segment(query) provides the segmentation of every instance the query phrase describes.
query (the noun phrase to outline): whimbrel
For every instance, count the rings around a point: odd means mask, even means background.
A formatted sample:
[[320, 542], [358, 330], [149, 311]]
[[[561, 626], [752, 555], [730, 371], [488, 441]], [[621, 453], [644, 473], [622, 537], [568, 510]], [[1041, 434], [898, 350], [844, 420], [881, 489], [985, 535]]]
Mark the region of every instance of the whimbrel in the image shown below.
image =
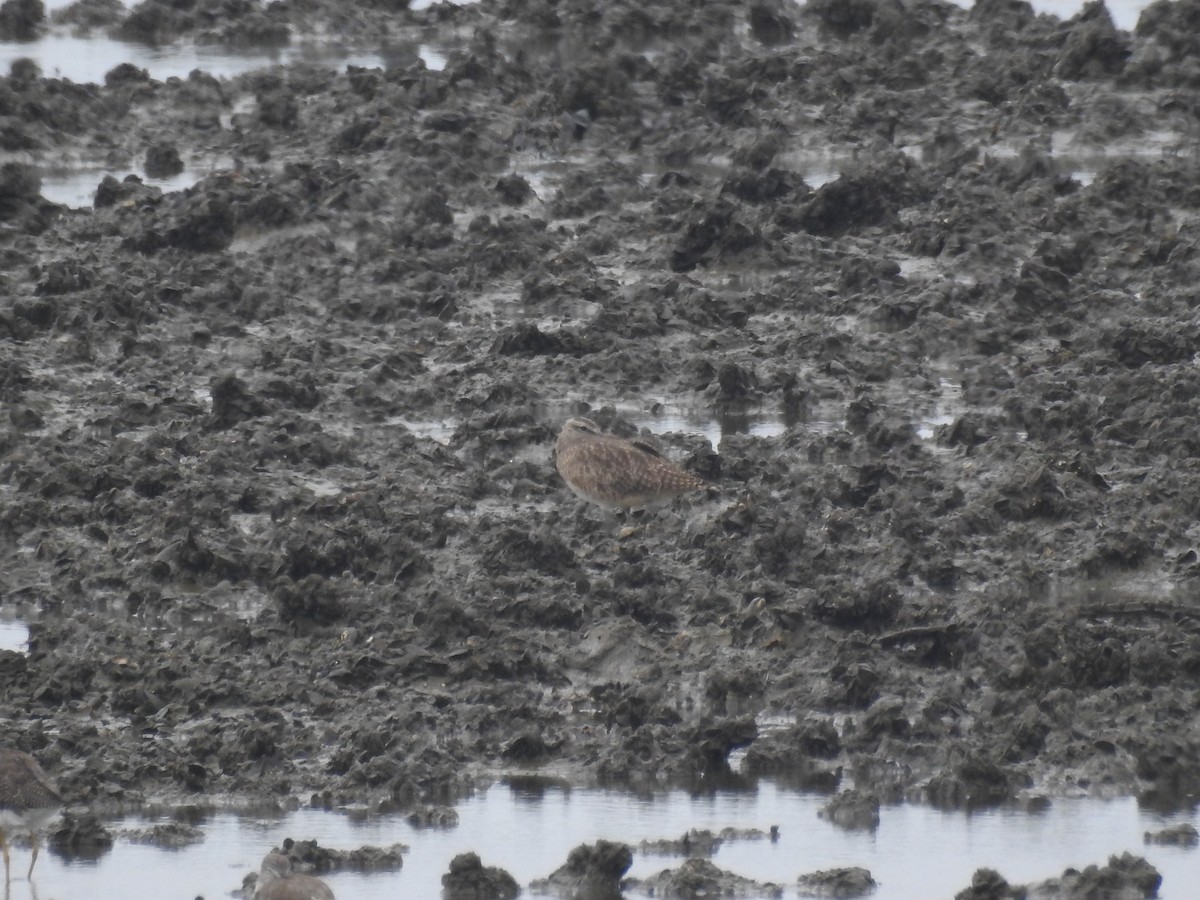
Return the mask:
[[565, 421], [554, 450], [556, 467], [572, 491], [584, 500], [610, 508], [635, 508], [656, 505], [683, 494], [706, 487], [708, 483], [674, 464], [646, 442], [637, 439], [629, 440], [603, 432], [590, 418], [576, 417]]
[[32, 847], [32, 857], [27, 877], [31, 878], [39, 849], [39, 831], [54, 818], [63, 805], [62, 797], [33, 757], [26, 753], [11, 749], [2, 749], [0, 753], [0, 847], [4, 860], [6, 885], [10, 878], [10, 855], [6, 832], [23, 831], [30, 832]]

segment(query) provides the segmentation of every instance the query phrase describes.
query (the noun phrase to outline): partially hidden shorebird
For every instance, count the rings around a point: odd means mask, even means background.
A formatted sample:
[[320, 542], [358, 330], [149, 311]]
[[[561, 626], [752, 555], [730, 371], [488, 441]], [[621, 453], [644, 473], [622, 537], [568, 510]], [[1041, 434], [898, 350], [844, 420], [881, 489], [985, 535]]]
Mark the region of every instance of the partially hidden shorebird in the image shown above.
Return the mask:
[[309, 875], [292, 873], [292, 861], [286, 854], [273, 850], [264, 858], [255, 890], [255, 900], [336, 900], [332, 891], [322, 880]]
[[708, 482], [684, 470], [666, 458], [650, 444], [638, 439], [629, 440], [604, 432], [590, 418], [572, 417], [565, 422], [555, 444], [555, 466], [570, 489], [580, 498], [604, 507], [629, 509], [657, 505], [684, 494], [707, 487]]
[[63, 800], [59, 792], [33, 757], [26, 753], [11, 749], [2, 749], [0, 753], [0, 848], [3, 854], [6, 885], [10, 879], [10, 853], [6, 833], [17, 831], [27, 832], [31, 835], [32, 856], [27, 878], [31, 878], [39, 849], [39, 831], [55, 817], [63, 805]]

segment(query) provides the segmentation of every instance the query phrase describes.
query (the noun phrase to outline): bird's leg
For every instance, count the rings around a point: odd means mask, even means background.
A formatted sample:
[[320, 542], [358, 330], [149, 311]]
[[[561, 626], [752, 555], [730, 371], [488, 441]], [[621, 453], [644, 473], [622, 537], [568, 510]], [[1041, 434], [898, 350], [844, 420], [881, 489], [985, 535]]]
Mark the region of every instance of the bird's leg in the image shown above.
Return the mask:
[[0, 850], [2, 850], [5, 870], [5, 883], [7, 887], [10, 880], [10, 863], [9, 846], [3, 831], [0, 829]]
[[35, 831], [31, 833], [32, 854], [30, 866], [27, 875], [27, 880], [31, 880], [35, 863], [38, 856], [39, 846], [39, 833]]

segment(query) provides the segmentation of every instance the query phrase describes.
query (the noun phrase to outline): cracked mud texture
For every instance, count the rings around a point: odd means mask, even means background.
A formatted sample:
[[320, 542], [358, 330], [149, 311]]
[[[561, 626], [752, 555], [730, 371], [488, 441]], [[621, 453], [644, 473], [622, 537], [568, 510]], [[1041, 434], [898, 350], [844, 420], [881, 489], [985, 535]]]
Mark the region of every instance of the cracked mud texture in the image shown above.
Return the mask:
[[[133, 39], [281, 43], [336, 32], [349, 48], [391, 48], [386, 69], [293, 64], [220, 80], [201, 72], [161, 82], [126, 64], [95, 84], [70, 84], [20, 62], [0, 83], [0, 401], [0, 593], [34, 618], [28, 655], [0, 651], [0, 711], [10, 743], [34, 753], [73, 801], [108, 810], [182, 800], [358, 802], [393, 810], [454, 801], [481, 779], [514, 772], [637, 789], [751, 784], [760, 775], [832, 792], [851, 786], [883, 802], [912, 797], [951, 807], [1081, 791], [1179, 807], [1200, 796], [1200, 513], [1198, 138], [1192, 89], [1200, 76], [1199, 3], [1152, 6], [1133, 34], [1116, 30], [1099, 4], [1064, 22], [1014, 2], [982, 2], [969, 12], [942, 2], [562, 3], [403, 4], [226, 6], [83, 2], [45, 21], [14, 17], [5, 28], [41, 30], [60, 22]], [[696, 432], [662, 436], [663, 451], [722, 490], [627, 523], [578, 505], [554, 472], [549, 451], [563, 419], [582, 412], [621, 434], [661, 403], [783, 423], [775, 436], [728, 432], [715, 450]], [[106, 177], [91, 209], [69, 210], [43, 199], [36, 163], [100, 156], [117, 166], [238, 163], [177, 193]], [[429, 71], [412, 50], [423, 39], [456, 45], [442, 71]]]

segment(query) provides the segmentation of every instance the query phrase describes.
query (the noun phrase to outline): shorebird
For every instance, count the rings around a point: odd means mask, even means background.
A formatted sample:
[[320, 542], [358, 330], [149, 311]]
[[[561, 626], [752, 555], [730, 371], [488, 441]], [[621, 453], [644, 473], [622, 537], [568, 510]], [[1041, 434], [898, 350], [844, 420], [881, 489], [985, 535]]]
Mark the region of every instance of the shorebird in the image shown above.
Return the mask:
[[271, 851], [263, 860], [255, 892], [255, 900], [336, 900], [332, 890], [321, 880], [313, 876], [291, 873], [291, 859], [286, 855], [277, 851]]
[[31, 835], [32, 856], [27, 878], [31, 878], [39, 848], [39, 832], [61, 809], [63, 802], [61, 795], [32, 756], [18, 750], [4, 749], [0, 751], [0, 848], [3, 854], [6, 885], [10, 879], [10, 855], [6, 832], [25, 831]]
[[555, 465], [570, 489], [582, 499], [609, 508], [635, 508], [657, 505], [683, 494], [706, 487], [708, 483], [677, 466], [646, 442], [637, 439], [629, 440], [603, 432], [591, 419], [575, 416], [564, 423], [555, 445]]

